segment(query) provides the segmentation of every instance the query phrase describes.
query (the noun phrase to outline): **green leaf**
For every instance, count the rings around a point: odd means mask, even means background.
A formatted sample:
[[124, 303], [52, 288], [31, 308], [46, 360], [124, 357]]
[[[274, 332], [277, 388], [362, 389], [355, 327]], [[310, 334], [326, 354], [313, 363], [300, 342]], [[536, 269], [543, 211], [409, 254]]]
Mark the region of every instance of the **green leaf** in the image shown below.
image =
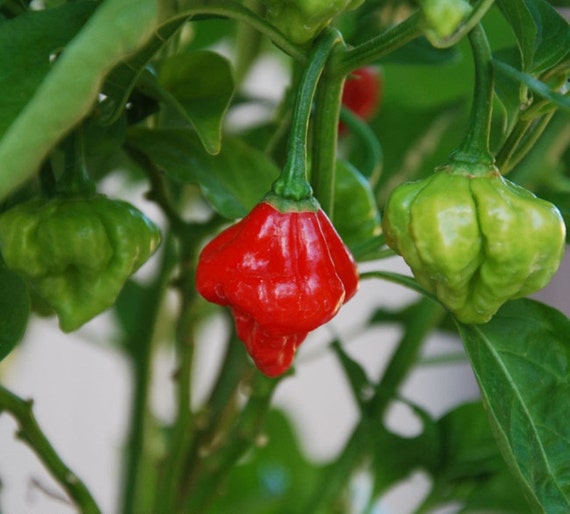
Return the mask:
[[355, 400], [363, 412], [366, 408], [366, 404], [369, 394], [372, 390], [372, 386], [364, 370], [360, 364], [349, 356], [344, 349], [339, 341], [333, 341], [332, 347], [343, 368], [345, 374], [348, 379], [349, 384]]
[[123, 111], [126, 103], [139, 78], [153, 57], [170, 39], [188, 19], [188, 16], [178, 16], [164, 23], [157, 27], [149, 41], [137, 52], [121, 62], [109, 73], [102, 88], [102, 92], [111, 99], [109, 108], [100, 119], [101, 123], [112, 124], [117, 120]]
[[557, 106], [570, 111], [570, 97], [553, 91], [548, 85], [528, 74], [522, 72], [510, 65], [497, 59], [493, 59], [493, 63], [496, 70], [507, 77], [518, 81], [526, 86], [536, 94], [549, 100]]
[[537, 37], [538, 29], [528, 8], [525, 1], [517, 0], [497, 0], [497, 4], [508, 21], [517, 38], [522, 61], [524, 68], [522, 69], [527, 69], [532, 63], [534, 57], [535, 41]]
[[505, 16], [510, 23], [519, 43], [523, 66], [523, 70], [535, 74], [539, 74], [555, 66], [570, 57], [570, 26], [546, 0], [497, 0], [498, 5]]
[[570, 320], [555, 309], [530, 299], [520, 299], [506, 304], [489, 323], [482, 325], [457, 325], [477, 378], [492, 426], [504, 457], [523, 487], [535, 511], [553, 514], [565, 514], [570, 511], [570, 467], [567, 462], [570, 451], [570, 433], [568, 400], [570, 393]]
[[0, 91], [0, 138], [33, 95], [39, 85], [50, 69], [50, 57], [61, 51], [75, 35], [95, 8], [95, 2], [76, 2], [53, 9], [29, 12], [12, 19], [0, 22]]
[[30, 301], [26, 284], [19, 275], [5, 268], [0, 267], [0, 362], [4, 359], [22, 339], [26, 328], [30, 311]]
[[441, 450], [439, 437], [436, 425], [427, 412], [423, 411], [420, 407], [408, 404], [423, 423], [423, 431], [415, 437], [404, 437], [390, 431], [382, 424], [370, 423], [368, 438], [370, 442], [372, 457], [372, 469], [374, 481], [374, 496], [376, 497], [384, 492], [391, 486], [409, 476], [414, 470], [423, 469], [429, 470], [435, 466]]
[[454, 408], [437, 421], [442, 451], [435, 468], [431, 470], [434, 484], [428, 502], [430, 507], [442, 506], [452, 501], [459, 501], [463, 503], [462, 512], [492, 512], [527, 513], [528, 506], [518, 484], [511, 475], [502, 458], [490, 427], [489, 421], [481, 402], [471, 402]]
[[[520, 114], [521, 104], [526, 103], [527, 100], [522, 97], [522, 87], [520, 81], [510, 75], [503, 73], [496, 73], [494, 86], [497, 97], [504, 109], [504, 113], [506, 118], [506, 125], [501, 132], [506, 134], [510, 133]], [[517, 69], [521, 66], [519, 53], [515, 47], [503, 49], [494, 54], [499, 61], [509, 64], [513, 68]]]
[[222, 122], [234, 92], [234, 84], [230, 64], [226, 59], [217, 53], [206, 51], [198, 51], [191, 53], [180, 54], [168, 58], [161, 63], [158, 76], [161, 83], [170, 94], [178, 111], [193, 125], [208, 153], [216, 155], [221, 150]]
[[237, 139], [227, 138], [220, 153], [216, 156], [209, 155], [204, 149], [195, 133], [185, 129], [150, 130], [145, 129], [134, 129], [129, 132], [128, 143], [147, 156], [171, 178], [179, 182], [199, 185], [204, 195], [219, 214], [230, 219], [236, 219], [245, 216], [265, 195], [269, 190], [273, 181], [277, 178], [279, 171], [273, 162], [265, 155]]

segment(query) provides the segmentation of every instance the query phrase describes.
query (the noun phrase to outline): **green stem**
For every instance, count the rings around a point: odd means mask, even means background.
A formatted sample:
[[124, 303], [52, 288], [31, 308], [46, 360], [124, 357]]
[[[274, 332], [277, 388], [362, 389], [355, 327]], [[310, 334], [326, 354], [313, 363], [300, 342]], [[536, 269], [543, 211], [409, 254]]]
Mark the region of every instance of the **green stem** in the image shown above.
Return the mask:
[[[215, 384], [210, 395], [204, 404], [203, 411], [198, 414], [200, 421], [196, 423], [192, 441], [188, 444], [186, 453], [178, 455], [180, 469], [183, 469], [184, 480], [178, 484], [178, 502], [182, 505], [190, 498], [194, 496], [203, 468], [203, 455], [206, 449], [212, 449], [229, 425], [234, 424], [236, 413], [238, 409], [236, 400], [239, 386], [251, 372], [251, 366], [248, 362], [242, 343], [237, 337], [234, 329], [228, 342], [222, 365]], [[218, 485], [213, 483], [208, 486], [215, 490]], [[165, 510], [157, 509], [157, 513]]]
[[338, 127], [344, 81], [343, 77], [339, 78], [331, 77], [325, 70], [317, 88], [315, 107], [315, 113], [313, 125], [313, 145], [311, 169], [311, 182], [315, 195], [324, 211], [332, 220], [334, 203], [334, 189], [337, 149]]
[[340, 76], [346, 76], [357, 69], [370, 64], [385, 56], [420, 36], [422, 33], [420, 22], [421, 19], [419, 14], [415, 13], [404, 21], [373, 38], [347, 51], [332, 62], [332, 66], [331, 73]]
[[177, 406], [177, 416], [172, 432], [172, 436], [169, 451], [165, 461], [165, 468], [161, 474], [159, 490], [156, 499], [156, 512], [174, 512], [180, 485], [184, 469], [184, 464], [193, 433], [191, 405], [191, 391], [192, 365], [194, 353], [195, 340], [196, 318], [194, 313], [195, 309], [195, 299], [189, 298], [187, 293], [182, 290], [183, 298], [178, 333], [178, 369], [176, 374]]
[[369, 125], [347, 108], [342, 108], [340, 115], [340, 119], [350, 129], [351, 133], [360, 140], [365, 151], [362, 163], [359, 167], [361, 172], [372, 184], [376, 183], [381, 172], [383, 160], [383, 149], [376, 135]]
[[425, 296], [437, 301], [434, 295], [432, 295], [425, 290], [415, 279], [409, 276], [393, 272], [374, 270], [376, 271], [365, 272], [360, 275], [360, 280], [373, 279], [380, 279], [396, 283], [415, 291]]
[[95, 185], [89, 176], [85, 161], [85, 152], [84, 145], [83, 128], [79, 127], [66, 137], [62, 144], [64, 151], [64, 169], [62, 175], [55, 185], [55, 189], [56, 193], [65, 194], [89, 194], [95, 192]]
[[241, 457], [249, 450], [254, 447], [262, 431], [274, 392], [281, 379], [271, 379], [264, 376], [260, 372], [255, 372], [250, 388], [251, 392], [249, 399], [239, 414], [225, 438], [221, 448], [209, 455], [204, 456], [200, 475], [197, 479], [192, 495], [186, 498], [186, 507], [182, 512], [190, 512], [194, 514], [208, 514], [211, 503], [215, 498], [227, 477]]
[[127, 445], [122, 504], [121, 513], [126, 514], [137, 514], [139, 506], [137, 502], [141, 485], [139, 477], [142, 469], [146, 432], [147, 418], [147, 409], [150, 381], [154, 329], [167, 282], [173, 266], [171, 238], [167, 235], [163, 244], [163, 254], [160, 270], [146, 295], [149, 301], [142, 304], [141, 311], [137, 317], [139, 321], [136, 331], [129, 335], [127, 346], [132, 355], [133, 377], [133, 397], [129, 425], [130, 430], [127, 439]]
[[48, 470], [78, 507], [82, 514], [100, 514], [100, 510], [88, 489], [78, 477], [66, 466], [41, 430], [32, 411], [32, 401], [23, 400], [2, 386], [0, 386], [0, 413], [6, 411], [16, 419], [20, 427], [18, 434], [21, 439], [26, 442], [39, 458]]
[[407, 323], [404, 334], [396, 350], [392, 356], [384, 374], [376, 387], [376, 393], [371, 403], [372, 414], [376, 419], [383, 414], [392, 396], [396, 392], [407, 376], [412, 366], [417, 363], [421, 347], [426, 337], [431, 331], [443, 318], [446, 312], [442, 305], [425, 296], [416, 304], [411, 307], [408, 315], [413, 322]]
[[450, 158], [451, 162], [464, 162], [476, 164], [482, 164], [484, 169], [493, 164], [494, 159], [489, 149], [489, 139], [491, 123], [494, 76], [494, 72], [491, 59], [491, 49], [482, 25], [477, 25], [469, 34], [469, 39], [473, 55], [475, 71], [473, 102], [466, 134], [463, 141]]
[[342, 41], [339, 32], [331, 29], [318, 39], [316, 45], [311, 53], [308, 65], [303, 74], [297, 94], [293, 111], [292, 124], [287, 150], [287, 160], [280, 176], [273, 184], [272, 191], [278, 198], [295, 201], [312, 200], [312, 189], [307, 180], [307, 148], [308, 128], [313, 100], [319, 79], [327, 62], [329, 56], [335, 45]]
[[333, 464], [324, 471], [312, 497], [303, 512], [307, 514], [312, 514], [329, 505], [336, 498], [344, 492], [347, 484], [353, 473], [362, 463], [370, 452], [369, 443], [371, 439], [370, 429], [381, 419], [395, 392], [402, 384], [417, 361], [422, 344], [433, 328], [438, 324], [445, 312], [440, 305], [424, 297], [411, 309], [414, 321], [405, 325], [405, 331], [396, 351], [391, 358], [384, 375], [375, 389], [375, 394], [362, 414], [360, 422], [356, 427], [342, 452]]
[[525, 156], [536, 144], [538, 140], [551, 121], [556, 111], [552, 111], [541, 118], [540, 120], [524, 119], [519, 120], [500, 151], [497, 156], [497, 160], [496, 164], [503, 175], [508, 174]]

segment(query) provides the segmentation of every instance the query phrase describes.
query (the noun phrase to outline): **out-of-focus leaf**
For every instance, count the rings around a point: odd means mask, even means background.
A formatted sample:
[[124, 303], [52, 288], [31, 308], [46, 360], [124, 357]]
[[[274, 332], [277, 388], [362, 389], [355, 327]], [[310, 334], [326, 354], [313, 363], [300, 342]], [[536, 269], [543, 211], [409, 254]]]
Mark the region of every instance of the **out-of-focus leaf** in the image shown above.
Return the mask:
[[32, 96], [51, 67], [50, 59], [54, 58], [76, 34], [94, 10], [96, 3], [90, 1], [70, 3], [57, 8], [40, 11], [32, 11], [9, 20], [0, 21], [0, 92], [0, 138]]
[[223, 119], [234, 92], [234, 85], [231, 68], [228, 60], [216, 53], [207, 51], [200, 51], [191, 53], [179, 54], [168, 58], [161, 63], [159, 71], [159, 79], [162, 85], [168, 92], [178, 112], [184, 116], [194, 127], [209, 154], [218, 154], [221, 148], [222, 126]]
[[1, 266], [0, 267], [0, 361], [10, 353], [23, 337], [27, 324], [30, 311], [30, 301], [27, 287], [23, 280], [15, 273]]
[[428, 501], [431, 509], [454, 501], [463, 503], [462, 513], [474, 512], [513, 513], [524, 514], [529, 510], [520, 487], [511, 475], [500, 453], [481, 402], [473, 402], [460, 405], [447, 413], [437, 421], [441, 442], [441, 453], [435, 469], [430, 470], [434, 484]]
[[552, 514], [564, 514], [570, 511], [570, 468], [567, 457], [570, 453], [570, 427], [568, 423], [570, 388], [570, 320], [557, 310], [530, 299], [522, 299], [506, 303], [491, 321], [484, 325], [457, 325], [476, 375], [496, 438], [507, 462], [524, 489], [534, 511]]
[[226, 138], [221, 152], [215, 157], [205, 151], [196, 134], [189, 130], [181, 129], [158, 130], [134, 129], [129, 132], [128, 143], [146, 155], [170, 177], [178, 182], [198, 184], [205, 196], [219, 214], [230, 219], [242, 218], [260, 201], [269, 190], [273, 181], [277, 178], [279, 172], [274, 163], [263, 154], [238, 139]]
[[251, 451], [244, 462], [232, 468], [225, 486], [208, 509], [209, 514], [226, 514], [231, 512], [253, 514], [279, 514], [301, 512], [303, 506], [315, 486], [319, 469], [313, 464], [307, 461], [300, 449], [298, 440], [291, 424], [284, 414], [277, 411], [271, 411], [266, 420], [264, 435], [265, 443]]

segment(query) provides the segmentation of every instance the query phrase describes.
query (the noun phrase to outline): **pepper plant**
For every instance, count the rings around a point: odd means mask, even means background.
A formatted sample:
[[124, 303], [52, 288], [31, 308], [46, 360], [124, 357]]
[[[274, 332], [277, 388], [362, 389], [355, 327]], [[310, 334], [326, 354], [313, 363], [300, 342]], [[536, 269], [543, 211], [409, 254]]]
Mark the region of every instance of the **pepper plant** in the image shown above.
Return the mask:
[[[112, 343], [130, 365], [133, 391], [117, 513], [371, 513], [387, 492], [419, 469], [429, 475], [431, 488], [413, 512], [426, 513], [453, 503], [457, 512], [570, 513], [570, 446], [569, 411], [570, 323], [565, 313], [527, 296], [544, 288], [558, 272], [567, 238], [565, 224], [570, 206], [570, 32], [563, 0], [79, 0], [2, 0], [0, 10], [0, 374], [17, 355], [30, 320], [57, 319], [64, 338], [98, 316], [108, 316], [122, 336]], [[316, 330], [330, 341], [326, 351], [335, 356], [360, 416], [339, 454], [325, 465], [309, 461], [293, 435], [288, 415], [275, 409], [272, 397], [305, 364], [300, 356]], [[461, 404], [437, 418], [401, 392], [411, 372], [426, 365], [421, 356], [429, 335], [452, 336], [478, 381], [480, 400]], [[21, 440], [33, 450], [79, 513], [103, 512], [89, 485], [69, 468], [45, 434], [29, 400], [0, 384], [0, 417], [14, 417]], [[335, 317], [346, 303], [370, 302], [357, 288], [373, 281], [376, 308], [358, 332], [397, 326], [402, 336], [388, 360], [375, 375], [351, 352], [351, 339], [335, 329]], [[191, 404], [196, 355], [204, 323], [212, 319], [229, 326], [204, 405]], [[157, 349], [166, 347], [176, 353], [172, 373], [175, 412], [170, 422], [154, 417], [150, 400]], [[407, 402], [423, 428], [412, 438], [394, 433], [384, 421], [393, 401]], [[252, 94], [251, 77], [274, 84], [267, 58], [282, 67], [289, 82], [274, 102]], [[386, 281], [414, 291], [414, 301], [397, 310], [382, 306]], [[349, 493], [355, 477], [365, 472], [372, 485], [363, 505]], [[117, 184], [122, 181], [158, 206], [159, 220], [152, 216]], [[268, 113], [255, 123], [237, 116], [249, 106]], [[137, 270], [148, 261], [151, 283], [141, 283]], [[386, 263], [397, 260], [406, 272], [392, 272]]]

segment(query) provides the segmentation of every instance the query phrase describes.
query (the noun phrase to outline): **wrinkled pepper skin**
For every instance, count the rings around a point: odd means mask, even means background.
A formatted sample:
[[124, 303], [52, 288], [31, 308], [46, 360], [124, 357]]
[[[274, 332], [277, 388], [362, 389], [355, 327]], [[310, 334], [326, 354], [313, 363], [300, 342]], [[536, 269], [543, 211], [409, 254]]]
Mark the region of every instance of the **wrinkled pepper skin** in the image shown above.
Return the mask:
[[138, 210], [126, 202], [109, 199], [102, 195], [83, 196], [62, 196], [49, 199], [37, 198], [17, 205], [0, 216], [0, 250], [7, 266], [22, 275], [41, 299], [54, 309], [58, 316], [61, 329], [66, 332], [71, 332], [113, 305], [126, 280], [150, 257], [160, 243], [160, 233], [157, 227]]
[[332, 19], [344, 11], [356, 9], [362, 4], [364, 0], [264, 0], [267, 19], [286, 35], [294, 43], [303, 44], [313, 40], [320, 31], [332, 21]]
[[336, 315], [341, 306], [355, 294], [358, 286], [358, 275], [354, 260], [323, 211], [297, 211], [281, 212], [265, 200], [259, 204], [243, 219], [220, 234], [204, 247], [199, 259], [196, 275], [196, 289], [206, 300], [230, 308], [234, 316], [237, 333], [258, 368], [268, 376], [276, 376], [285, 372], [290, 366], [297, 348], [311, 331], [327, 322]]
[[444, 168], [425, 180], [402, 184], [391, 193], [384, 212], [383, 227], [389, 246], [402, 255], [420, 284], [439, 299], [462, 323], [487, 323], [505, 301], [536, 292], [548, 283], [558, 268], [564, 252], [565, 226], [560, 213], [554, 205], [535, 196], [523, 188], [503, 178], [498, 172], [487, 176], [471, 176], [467, 173], [447, 173]]
[[466, 0], [418, 0], [422, 15], [426, 36], [431, 42], [437, 46], [440, 41], [443, 41], [457, 31], [473, 9], [470, 3]]

